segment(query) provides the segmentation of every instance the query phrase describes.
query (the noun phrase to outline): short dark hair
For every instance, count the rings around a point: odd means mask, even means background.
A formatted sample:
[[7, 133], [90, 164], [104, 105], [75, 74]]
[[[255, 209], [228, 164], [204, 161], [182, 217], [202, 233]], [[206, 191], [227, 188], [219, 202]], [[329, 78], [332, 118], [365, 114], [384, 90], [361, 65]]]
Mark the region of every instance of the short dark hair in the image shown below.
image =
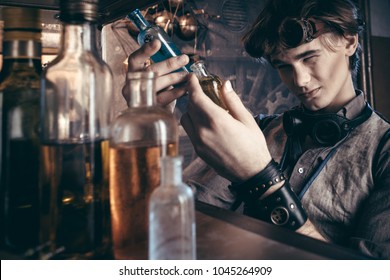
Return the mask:
[[[287, 18], [314, 18], [324, 23], [331, 32], [339, 36], [352, 35], [359, 34], [363, 29], [364, 23], [359, 14], [357, 6], [351, 0], [268, 0], [260, 14], [250, 29], [244, 36], [242, 40], [246, 51], [249, 55], [255, 58], [259, 58], [264, 57], [268, 59], [270, 55], [283, 48], [279, 34], [280, 24]], [[356, 76], [358, 70], [361, 47], [358, 43], [358, 47], [354, 55], [350, 57], [349, 66], [353, 76]]]

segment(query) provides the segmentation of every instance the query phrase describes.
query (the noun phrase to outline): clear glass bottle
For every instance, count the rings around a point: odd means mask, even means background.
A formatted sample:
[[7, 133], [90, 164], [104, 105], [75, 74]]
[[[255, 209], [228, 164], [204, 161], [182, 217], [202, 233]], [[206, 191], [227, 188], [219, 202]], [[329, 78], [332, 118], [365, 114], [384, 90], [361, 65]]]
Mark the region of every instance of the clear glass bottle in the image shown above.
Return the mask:
[[[143, 45], [148, 42], [152, 41], [154, 39], [158, 39], [161, 43], [161, 47], [159, 51], [154, 55], [150, 58], [155, 62], [159, 62], [164, 60], [168, 58], [178, 56], [182, 54], [180, 50], [176, 46], [171, 39], [167, 33], [159, 26], [150, 24], [142, 15], [138, 9], [135, 10], [126, 16], [130, 19], [139, 30], [140, 32], [137, 38], [139, 45]], [[191, 72], [190, 67], [190, 63], [181, 69], [185, 71]]]
[[135, 72], [127, 74], [127, 80], [130, 96], [129, 108], [121, 113], [112, 124], [110, 142], [110, 193], [113, 243], [115, 259], [148, 259], [148, 203], [151, 193], [160, 183], [160, 158], [167, 155], [176, 155], [178, 151], [178, 141], [177, 124], [171, 113], [156, 105], [155, 96], [155, 74], [151, 72]]
[[227, 110], [225, 103], [221, 94], [222, 80], [216, 75], [209, 73], [205, 66], [204, 61], [200, 60], [191, 65], [191, 70], [195, 73], [204, 92], [215, 104], [219, 105], [223, 109]]
[[156, 260], [192, 260], [196, 259], [196, 240], [195, 221], [194, 196], [190, 187], [182, 182], [182, 157], [172, 157], [168, 156], [161, 159], [161, 182], [159, 187], [152, 193], [149, 204], [149, 259]]
[[15, 254], [23, 255], [38, 245], [39, 227], [39, 210], [38, 206], [39, 190], [38, 184], [39, 178], [39, 116], [41, 67], [41, 23], [39, 10], [25, 8], [5, 7], [2, 10], [2, 17], [4, 21], [3, 54], [3, 66], [0, 75], [0, 114], [1, 118], [0, 127], [1, 134], [0, 143], [0, 187], [0, 250]]
[[96, 24], [98, 17], [98, 0], [81, 1], [71, 0], [60, 0], [60, 19], [62, 23], [61, 48], [57, 58], [52, 61], [44, 71], [44, 78], [42, 84], [42, 114], [41, 137], [43, 148], [42, 152], [41, 177], [42, 206], [41, 217], [43, 222], [41, 238], [43, 242], [48, 242], [49, 246], [43, 253], [42, 258], [48, 258], [60, 253], [59, 258], [76, 259], [87, 259], [100, 258], [107, 253], [110, 247], [108, 164], [108, 149], [109, 127], [111, 120], [111, 98], [113, 94], [113, 78], [110, 69], [100, 57], [96, 44]]

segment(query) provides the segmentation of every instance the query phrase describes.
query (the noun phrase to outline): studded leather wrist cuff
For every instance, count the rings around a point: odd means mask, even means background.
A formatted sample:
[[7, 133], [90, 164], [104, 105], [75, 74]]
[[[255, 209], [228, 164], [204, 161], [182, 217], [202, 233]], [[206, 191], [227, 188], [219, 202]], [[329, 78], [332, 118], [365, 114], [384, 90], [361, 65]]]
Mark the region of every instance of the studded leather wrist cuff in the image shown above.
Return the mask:
[[290, 187], [290, 186], [287, 180], [284, 185], [279, 189], [264, 199], [249, 203], [246, 204], [244, 208], [244, 213], [255, 218], [263, 220], [276, 225], [281, 226], [295, 230], [301, 227], [307, 221], [307, 215], [299, 199]]
[[246, 181], [242, 183], [236, 184], [231, 184], [229, 187], [230, 190], [237, 193], [239, 198], [240, 199], [245, 202], [248, 201], [253, 201], [257, 200], [272, 186], [286, 179], [283, 173], [280, 169], [279, 164], [272, 159], [270, 163], [261, 171], [253, 177]]

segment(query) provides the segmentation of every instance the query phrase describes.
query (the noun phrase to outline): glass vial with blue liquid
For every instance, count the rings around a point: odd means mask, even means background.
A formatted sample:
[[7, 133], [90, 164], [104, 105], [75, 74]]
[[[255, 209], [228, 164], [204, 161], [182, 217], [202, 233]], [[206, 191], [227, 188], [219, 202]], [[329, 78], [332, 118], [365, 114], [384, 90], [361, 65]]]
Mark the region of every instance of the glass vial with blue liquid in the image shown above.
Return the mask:
[[[161, 43], [161, 47], [159, 51], [154, 55], [150, 58], [155, 62], [160, 62], [168, 58], [178, 56], [182, 54], [180, 50], [176, 46], [168, 35], [163, 29], [158, 26], [150, 24], [142, 15], [138, 9], [134, 10], [134, 11], [127, 15], [127, 18], [133, 22], [135, 26], [139, 29], [140, 33], [138, 35], [137, 40], [139, 45], [141, 46], [157, 38]], [[181, 69], [187, 72], [191, 72], [189, 63], [185, 66]]]

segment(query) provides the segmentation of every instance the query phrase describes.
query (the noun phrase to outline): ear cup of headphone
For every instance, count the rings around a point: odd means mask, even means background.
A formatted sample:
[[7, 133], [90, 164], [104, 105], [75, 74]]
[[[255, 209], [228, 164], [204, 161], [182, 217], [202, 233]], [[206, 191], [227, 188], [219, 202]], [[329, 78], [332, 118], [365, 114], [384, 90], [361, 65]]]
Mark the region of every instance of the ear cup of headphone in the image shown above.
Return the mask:
[[292, 135], [300, 132], [303, 133], [304, 131], [304, 126], [302, 117], [298, 110], [289, 110], [291, 111], [286, 111], [283, 115], [283, 127], [287, 135], [291, 136]]
[[336, 114], [316, 115], [306, 113], [300, 108], [285, 112], [283, 116], [283, 127], [285, 131], [288, 136], [295, 135], [303, 136], [304, 135], [310, 135], [313, 141], [322, 146], [328, 146], [333, 145], [343, 138], [349, 132], [341, 129], [341, 125], [348, 120]]
[[297, 107], [285, 112], [283, 115], [283, 127], [287, 135], [290, 136], [294, 135], [299, 136], [310, 135], [313, 141], [322, 146], [330, 146], [335, 144], [345, 137], [346, 137], [349, 132], [369, 118], [373, 112], [369, 105], [367, 104], [361, 114], [354, 119], [350, 120], [344, 117], [334, 113], [326, 114], [314, 114], [310, 112], [306, 112], [304, 108], [300, 107]]
[[289, 137], [293, 135], [301, 137], [309, 134], [315, 143], [322, 146], [332, 146], [348, 135], [350, 131], [367, 120], [371, 116], [373, 111], [367, 103], [360, 115], [351, 120], [337, 114], [314, 114], [310, 112], [305, 112], [305, 109], [301, 107], [297, 107], [285, 112], [283, 115], [283, 126], [284, 130]]
[[333, 145], [343, 138], [345, 136], [343, 132], [340, 128], [340, 126], [335, 120], [331, 119], [323, 119], [316, 122], [314, 122], [311, 131], [311, 136], [314, 141], [323, 146], [326, 146]]

